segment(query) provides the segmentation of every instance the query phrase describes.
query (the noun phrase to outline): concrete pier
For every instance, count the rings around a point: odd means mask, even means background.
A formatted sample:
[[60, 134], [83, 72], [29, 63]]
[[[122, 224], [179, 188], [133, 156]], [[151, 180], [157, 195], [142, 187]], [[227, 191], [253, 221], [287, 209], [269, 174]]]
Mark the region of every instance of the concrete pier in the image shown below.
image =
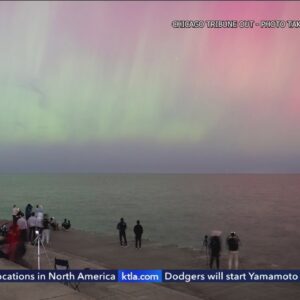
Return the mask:
[[[300, 299], [300, 288], [298, 284], [278, 283], [194, 283], [185, 284], [181, 283], [165, 284], [137, 284], [115, 283], [81, 283], [78, 291], [58, 283], [12, 283], [0, 285], [1, 299], [25, 299], [22, 295], [26, 295], [26, 299], [67, 299], [154, 299], [158, 300], [169, 299], [179, 300], [183, 299], [190, 300], [202, 299], [221, 300], [251, 300], [262, 299], [267, 300]], [[179, 248], [175, 246], [164, 246], [148, 241], [144, 241], [142, 249], [135, 249], [133, 241], [129, 239], [129, 246], [125, 248], [119, 246], [117, 237], [103, 236], [72, 229], [68, 231], [51, 231], [51, 245], [46, 247], [46, 253], [42, 249], [41, 260], [41, 267], [45, 269], [54, 269], [54, 258], [68, 259], [71, 269], [168, 269], [207, 269], [207, 256], [196, 249]], [[23, 261], [23, 266], [29, 268], [37, 268], [37, 251], [36, 247], [29, 245]], [[242, 264], [248, 264], [247, 268], [252, 269], [258, 268], [254, 258], [242, 256]], [[4, 269], [16, 267], [11, 262], [1, 259], [0, 268]], [[222, 257], [223, 267], [227, 261], [227, 256], [225, 252]], [[271, 269], [270, 265], [259, 264], [259, 268]]]

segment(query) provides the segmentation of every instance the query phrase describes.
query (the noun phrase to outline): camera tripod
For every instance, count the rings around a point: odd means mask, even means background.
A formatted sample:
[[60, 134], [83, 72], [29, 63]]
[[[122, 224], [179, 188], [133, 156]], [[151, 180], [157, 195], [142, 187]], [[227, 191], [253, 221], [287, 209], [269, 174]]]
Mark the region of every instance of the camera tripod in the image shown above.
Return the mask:
[[37, 245], [37, 258], [38, 266], [38, 270], [40, 270], [41, 266], [40, 261], [41, 263], [40, 258], [41, 254], [40, 250], [40, 246], [41, 244], [47, 259], [50, 267], [51, 265], [50, 260], [45, 247], [43, 242], [41, 238], [41, 234], [40, 234], [39, 230], [37, 230], [35, 231], [36, 237], [33, 243], [34, 246]]
[[209, 264], [208, 249], [209, 244], [208, 239], [208, 235], [205, 235], [203, 241], [202, 246], [200, 250], [200, 253], [204, 252], [202, 251], [205, 250], [206, 260], [207, 265]]

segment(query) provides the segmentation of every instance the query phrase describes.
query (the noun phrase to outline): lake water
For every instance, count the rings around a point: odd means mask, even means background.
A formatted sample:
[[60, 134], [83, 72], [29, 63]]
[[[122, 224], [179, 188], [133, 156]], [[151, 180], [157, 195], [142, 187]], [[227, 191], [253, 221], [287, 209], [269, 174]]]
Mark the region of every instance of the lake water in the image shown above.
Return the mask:
[[[22, 175], [0, 175], [0, 218], [10, 218], [12, 205], [15, 204], [24, 210], [28, 202], [35, 206], [38, 202], [43, 205], [45, 212], [61, 221], [65, 218], [69, 218], [74, 228], [108, 234], [116, 234], [116, 225], [120, 217], [124, 217], [128, 225], [128, 236], [130, 237], [136, 220], [140, 219], [145, 231], [144, 236], [155, 242], [163, 244], [176, 244], [180, 246], [200, 247], [204, 235], [215, 229], [222, 230], [224, 238], [232, 229], [238, 233], [245, 247], [249, 253], [255, 249], [255, 253], [270, 251], [285, 261], [300, 260], [298, 256], [300, 245], [299, 227], [300, 223], [300, 175], [151, 175], [129, 175], [125, 174], [103, 175]], [[288, 247], [289, 252], [285, 257], [281, 257]]]

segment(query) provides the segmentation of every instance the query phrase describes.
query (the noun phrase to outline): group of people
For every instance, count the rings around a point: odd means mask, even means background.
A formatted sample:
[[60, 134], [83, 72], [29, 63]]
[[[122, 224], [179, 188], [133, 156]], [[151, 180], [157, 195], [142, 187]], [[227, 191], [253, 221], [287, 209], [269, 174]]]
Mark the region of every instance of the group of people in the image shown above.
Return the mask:
[[[59, 230], [59, 226], [54, 217], [49, 218], [49, 216], [44, 213], [44, 208], [40, 205], [36, 205], [35, 210], [31, 204], [28, 204], [25, 209], [25, 214], [15, 205], [13, 205], [12, 212], [12, 224], [9, 226], [6, 225], [2, 226], [1, 231], [4, 238], [1, 243], [5, 245], [5, 250], [0, 253], [3, 256], [15, 261], [22, 257], [26, 251], [26, 243], [29, 242], [33, 244], [37, 244], [37, 237], [40, 238], [41, 243], [48, 245], [50, 244], [50, 230]], [[72, 226], [70, 220], [65, 219], [61, 226], [62, 229], [67, 230]]]
[[[217, 231], [213, 231], [210, 237], [205, 234], [203, 245], [206, 249], [206, 251], [209, 251], [210, 257], [209, 262], [209, 266], [212, 270], [214, 261], [218, 270], [220, 267], [220, 258], [222, 247], [221, 232]], [[228, 258], [228, 269], [232, 269], [233, 265], [236, 270], [237, 270], [239, 266], [239, 254], [240, 240], [238, 236], [235, 232], [231, 232], [226, 238], [226, 242], [228, 249], [229, 253]]]
[[34, 210], [32, 205], [28, 204], [25, 209], [25, 214], [21, 211], [14, 204], [12, 212], [13, 224], [17, 225], [20, 231], [20, 235], [23, 242], [31, 242], [33, 245], [37, 236], [41, 234], [41, 242], [49, 245], [50, 241], [50, 227], [56, 231], [58, 227], [58, 225], [53, 217], [49, 219], [48, 215], [44, 213], [44, 210], [42, 206], [38, 204]]
[[[7, 232], [7, 241], [11, 246], [9, 250], [9, 258], [17, 256], [24, 255], [25, 251], [26, 251], [25, 244], [28, 241], [34, 245], [37, 235], [40, 235], [42, 243], [50, 244], [50, 228], [53, 230], [59, 230], [59, 225], [53, 217], [49, 219], [47, 214], [44, 214], [43, 207], [40, 205], [36, 205], [34, 212], [32, 205], [28, 204], [25, 210], [25, 214], [14, 205], [12, 211], [12, 215], [13, 223]], [[209, 254], [209, 266], [212, 270], [214, 262], [218, 270], [220, 267], [220, 257], [222, 248], [221, 233], [220, 231], [213, 231], [210, 237], [205, 235], [203, 243], [207, 254]], [[229, 251], [228, 262], [228, 269], [238, 269], [239, 265], [239, 254], [240, 240], [238, 236], [235, 232], [231, 232], [226, 239], [226, 243]], [[126, 235], [127, 225], [124, 219], [122, 217], [117, 225], [117, 229], [119, 232], [119, 239], [121, 247], [127, 247], [127, 239]], [[133, 229], [135, 237], [135, 248], [140, 250], [142, 243], [143, 228], [138, 219]], [[62, 229], [67, 230], [72, 226], [70, 220], [64, 219], [61, 225]]]
[[[121, 218], [119, 223], [117, 225], [117, 230], [119, 231], [119, 235], [120, 245], [126, 247], [127, 247], [127, 242], [126, 233], [127, 225], [123, 218]], [[135, 245], [136, 249], [140, 249], [141, 248], [142, 240], [143, 228], [139, 220], [137, 220], [133, 230], [135, 235]]]
[[[215, 262], [217, 270], [220, 268], [220, 257], [222, 248], [221, 233], [220, 231], [212, 231], [211, 236], [205, 235], [202, 249], [204, 246], [208, 255], [209, 252], [209, 266], [211, 270]], [[228, 269], [232, 269], [233, 267], [237, 270], [239, 266], [239, 252], [240, 240], [238, 236], [235, 232], [231, 232], [226, 239], [226, 243], [229, 251], [228, 262]], [[127, 241], [126, 234], [127, 224], [122, 217], [117, 225], [117, 229], [119, 232], [119, 237], [120, 245], [127, 248]], [[135, 235], [135, 246], [137, 249], [141, 248], [142, 240], [143, 228], [138, 219], [136, 223], [133, 230]]]

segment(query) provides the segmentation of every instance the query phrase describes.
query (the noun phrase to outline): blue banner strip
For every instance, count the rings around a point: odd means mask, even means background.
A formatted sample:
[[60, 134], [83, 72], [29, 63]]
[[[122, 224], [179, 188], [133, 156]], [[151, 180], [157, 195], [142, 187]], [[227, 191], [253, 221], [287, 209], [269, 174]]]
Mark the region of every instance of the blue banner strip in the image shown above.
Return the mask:
[[3, 282], [117, 282], [118, 272], [117, 270], [0, 270], [0, 283]]
[[182, 282], [186, 283], [197, 282], [300, 282], [300, 270], [163, 270], [163, 282]]
[[96, 270], [86, 269], [84, 270], [0, 270], [0, 283], [5, 282], [95, 282], [143, 283], [166, 283], [171, 282], [182, 283], [233, 282], [300, 282], [300, 270], [213, 270], [129, 270], [125, 269], [119, 270]]

